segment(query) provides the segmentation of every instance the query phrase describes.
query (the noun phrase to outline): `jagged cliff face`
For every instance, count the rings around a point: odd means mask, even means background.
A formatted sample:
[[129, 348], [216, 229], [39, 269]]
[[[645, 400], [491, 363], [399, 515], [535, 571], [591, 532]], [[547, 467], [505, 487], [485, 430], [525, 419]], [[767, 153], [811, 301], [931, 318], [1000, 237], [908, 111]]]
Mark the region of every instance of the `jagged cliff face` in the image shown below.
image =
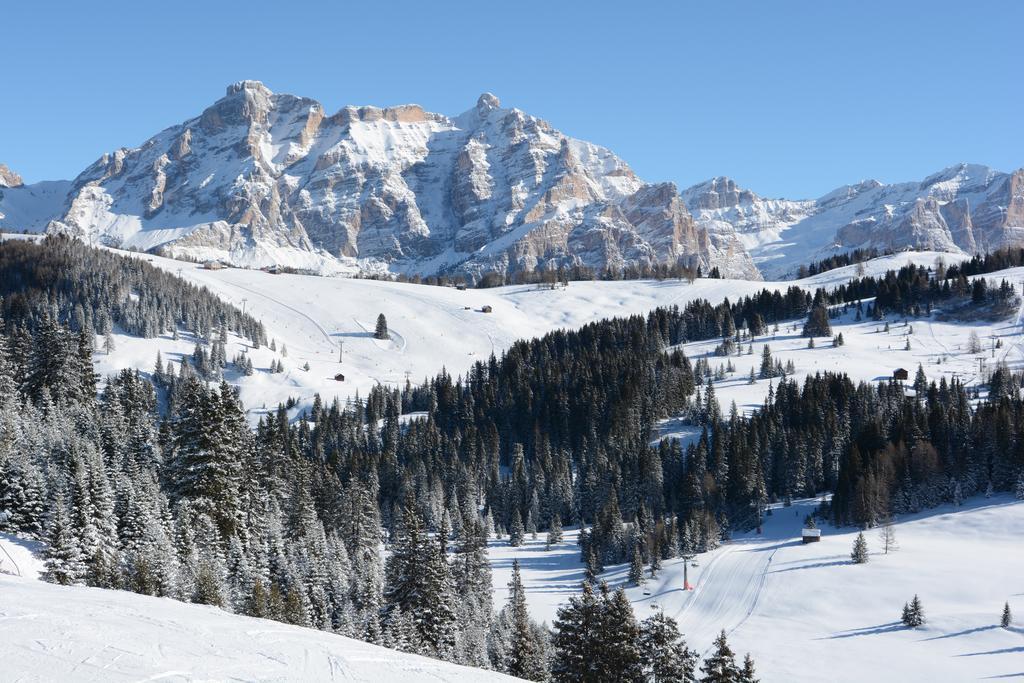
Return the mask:
[[724, 226], [733, 227], [766, 276], [790, 275], [799, 265], [833, 254], [864, 247], [885, 250], [933, 250], [971, 254], [1024, 244], [1024, 168], [1011, 173], [1001, 173], [984, 166], [963, 164], [948, 168], [918, 183], [883, 184], [873, 180], [840, 188], [816, 200], [769, 200], [737, 187], [729, 178], [717, 178], [685, 190], [682, 195], [697, 224], [708, 230]]
[[4, 164], [0, 163], [0, 188], [14, 188], [19, 187], [23, 184], [22, 177], [10, 169]]
[[330, 271], [382, 270], [426, 274], [447, 270], [475, 274], [579, 264], [599, 268], [637, 263], [690, 263], [740, 277], [758, 277], [757, 270], [732, 229], [696, 225], [673, 185], [645, 185], [624, 162], [604, 148], [564, 136], [542, 120], [503, 107], [493, 95], [483, 95], [474, 108], [455, 118], [429, 113], [414, 105], [383, 109], [348, 107], [330, 116], [314, 100], [272, 93], [259, 82], [245, 81], [229, 87], [226, 96], [196, 118], [162, 132], [136, 149], [121, 149], [100, 159], [75, 180], [61, 215], [48, 229], [119, 247], [161, 250], [171, 256], [218, 258], [249, 266], [284, 264]]

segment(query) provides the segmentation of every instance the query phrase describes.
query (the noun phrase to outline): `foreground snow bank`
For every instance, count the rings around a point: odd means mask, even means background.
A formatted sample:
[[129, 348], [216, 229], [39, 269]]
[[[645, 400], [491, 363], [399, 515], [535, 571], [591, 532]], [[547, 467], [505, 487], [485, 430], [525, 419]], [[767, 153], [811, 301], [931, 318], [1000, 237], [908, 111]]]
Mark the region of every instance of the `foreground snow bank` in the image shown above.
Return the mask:
[[319, 631], [226, 613], [218, 609], [117, 591], [78, 587], [65, 587], [0, 574], [0, 679], [22, 681], [174, 681], [197, 680], [299, 681], [432, 682], [512, 681], [507, 676], [398, 652]]

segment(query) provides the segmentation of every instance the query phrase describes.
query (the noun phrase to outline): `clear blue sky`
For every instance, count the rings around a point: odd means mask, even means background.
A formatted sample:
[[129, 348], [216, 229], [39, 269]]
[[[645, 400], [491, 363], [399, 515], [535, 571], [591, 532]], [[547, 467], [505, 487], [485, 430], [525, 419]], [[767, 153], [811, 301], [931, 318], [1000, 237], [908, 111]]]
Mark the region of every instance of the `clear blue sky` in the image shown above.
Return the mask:
[[331, 112], [347, 104], [420, 103], [430, 110], [454, 115], [472, 106], [480, 92], [493, 91], [504, 102], [546, 119], [565, 133], [610, 147], [647, 180], [673, 180], [683, 187], [714, 175], [728, 175], [762, 195], [815, 197], [841, 184], [871, 177], [886, 181], [915, 180], [958, 161], [972, 161], [1009, 171], [1024, 165], [1024, 2], [995, 2], [669, 2], [407, 2], [101, 2], [93, 2], [5, 2], [0, 21], [4, 68], [0, 70], [0, 159], [30, 181], [74, 176], [106, 150], [137, 145], [163, 128], [195, 115], [223, 94], [226, 84], [245, 78], [262, 80], [273, 90], [316, 98]]

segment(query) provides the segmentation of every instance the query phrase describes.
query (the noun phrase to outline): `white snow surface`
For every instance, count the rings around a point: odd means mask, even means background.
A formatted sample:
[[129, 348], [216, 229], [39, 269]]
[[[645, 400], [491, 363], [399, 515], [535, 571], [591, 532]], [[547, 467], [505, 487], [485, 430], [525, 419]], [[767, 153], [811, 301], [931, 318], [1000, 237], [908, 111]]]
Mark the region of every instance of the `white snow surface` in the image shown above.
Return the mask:
[[34, 579], [38, 579], [45, 569], [42, 559], [43, 544], [37, 541], [21, 538], [17, 536], [5, 533], [0, 533], [0, 574]]
[[0, 186], [0, 229], [21, 230], [40, 232], [45, 229], [50, 220], [58, 217], [71, 186], [71, 181], [44, 181], [33, 184], [16, 186], [12, 188]]
[[49, 681], [80, 682], [150, 681], [342, 681], [380, 683], [513, 681], [509, 676], [391, 650], [325, 632], [227, 613], [217, 608], [111, 590], [82, 587], [67, 587], [0, 574], [0, 679], [25, 683]]
[[[568, 287], [554, 290], [525, 285], [465, 291], [449, 288], [370, 280], [269, 273], [243, 269], [205, 270], [194, 264], [142, 254], [153, 265], [179, 274], [262, 320], [278, 351], [248, 349], [257, 371], [247, 378], [228, 367], [224, 377], [238, 388], [252, 422], [290, 397], [299, 399], [294, 414], [311, 405], [316, 392], [327, 402], [363, 396], [378, 383], [393, 386], [420, 382], [444, 369], [453, 375], [464, 375], [474, 362], [498, 355], [518, 339], [535, 337], [560, 328], [575, 328], [603, 318], [641, 314], [659, 306], [682, 305], [698, 297], [715, 303], [755, 293], [763, 287], [773, 288], [834, 286], [857, 276], [853, 266], [798, 281], [770, 282], [700, 279], [691, 284], [681, 281], [571, 282]], [[841, 327], [848, 345], [832, 351], [830, 341], [819, 340], [820, 348], [808, 352], [798, 332], [784, 331], [755, 340], [754, 355], [731, 358], [738, 371], [715, 388], [725, 409], [733, 399], [741, 406], [759, 405], [769, 383], [746, 384], [750, 365], [760, 363], [761, 344], [768, 343], [783, 362], [792, 357], [800, 374], [830, 368], [848, 371], [856, 379], [873, 379], [900, 366], [912, 368], [945, 356], [948, 360], [934, 370], [962, 376], [978, 370], [977, 359], [956, 355], [957, 347], [966, 343], [969, 327], [915, 320], [911, 352], [895, 351], [906, 344], [895, 324], [889, 334], [877, 334], [873, 322]], [[159, 349], [166, 364], [191, 354], [196, 341], [184, 333], [176, 342], [168, 333], [157, 339], [143, 339], [115, 333], [115, 351], [110, 355], [96, 354], [97, 370], [103, 377], [128, 367], [151, 371]], [[875, 274], [913, 262], [931, 265], [941, 255], [950, 263], [954, 257], [935, 252], [906, 252], [865, 263], [864, 273]], [[977, 328], [982, 336], [993, 333], [1007, 337], [1018, 333], [1013, 321]], [[378, 313], [385, 313], [392, 339], [384, 343], [371, 336]], [[686, 352], [692, 356], [710, 353], [717, 342], [686, 344]], [[229, 359], [248, 346], [232, 337], [226, 350]], [[1023, 357], [1015, 344], [1006, 343], [1001, 351], [1012, 361]], [[270, 374], [269, 367], [276, 358], [284, 363], [285, 373]], [[727, 360], [710, 357], [713, 368]], [[484, 305], [492, 305], [493, 313], [480, 312]], [[333, 379], [338, 373], [345, 374], [343, 383]]]
[[[822, 541], [804, 546], [799, 538], [804, 519], [819, 503], [813, 499], [775, 507], [760, 533], [742, 534], [712, 552], [701, 554], [688, 574], [693, 591], [683, 591], [683, 560], [671, 559], [647, 586], [626, 589], [639, 619], [661, 610], [677, 620], [688, 645], [703, 655], [723, 628], [735, 653], [751, 652], [761, 680], [811, 683], [857, 681], [928, 682], [1024, 678], [1024, 627], [1001, 628], [998, 621], [1005, 601], [1016, 614], [1024, 614], [1024, 503], [1006, 496], [970, 500], [960, 510], [948, 506], [896, 520], [895, 530], [899, 549], [883, 555], [877, 529], [865, 532], [871, 555], [868, 564], [852, 565], [849, 556], [857, 530], [823, 525]], [[543, 535], [515, 549], [502, 540], [491, 542], [496, 606], [506, 600], [513, 558], [519, 560], [532, 617], [552, 623], [558, 606], [578, 591], [584, 575], [575, 531], [566, 531], [564, 542], [545, 552]], [[922, 629], [905, 629], [899, 622], [902, 605], [918, 593], [928, 621]], [[629, 566], [609, 567], [602, 576], [613, 588], [625, 583]]]

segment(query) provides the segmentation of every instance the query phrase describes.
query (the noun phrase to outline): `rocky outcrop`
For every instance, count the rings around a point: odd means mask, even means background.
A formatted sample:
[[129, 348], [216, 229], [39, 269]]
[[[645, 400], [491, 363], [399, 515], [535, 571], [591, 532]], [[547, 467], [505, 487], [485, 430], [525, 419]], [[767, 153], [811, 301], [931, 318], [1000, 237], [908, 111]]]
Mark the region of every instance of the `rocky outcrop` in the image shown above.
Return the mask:
[[243, 265], [268, 265], [286, 257], [291, 261], [426, 274], [447, 271], [478, 275], [489, 270], [516, 270], [584, 264], [598, 269], [635, 264], [694, 262], [745, 278], [759, 275], [738, 239], [719, 227], [711, 232], [694, 223], [673, 185], [645, 185], [624, 162], [604, 148], [567, 137], [542, 120], [502, 106], [497, 97], [486, 92], [469, 111], [453, 119], [412, 105], [393, 107], [346, 107], [331, 116], [314, 100], [273, 93], [258, 81], [242, 81], [229, 87], [224, 97], [193, 119], [159, 133], [137, 149], [122, 149], [105, 156], [76, 178], [62, 214], [49, 228], [98, 242], [192, 258], [218, 257]]
[[15, 188], [23, 185], [23, 181], [20, 175], [19, 175], [10, 169], [4, 164], [0, 163], [0, 187], [9, 188]]

